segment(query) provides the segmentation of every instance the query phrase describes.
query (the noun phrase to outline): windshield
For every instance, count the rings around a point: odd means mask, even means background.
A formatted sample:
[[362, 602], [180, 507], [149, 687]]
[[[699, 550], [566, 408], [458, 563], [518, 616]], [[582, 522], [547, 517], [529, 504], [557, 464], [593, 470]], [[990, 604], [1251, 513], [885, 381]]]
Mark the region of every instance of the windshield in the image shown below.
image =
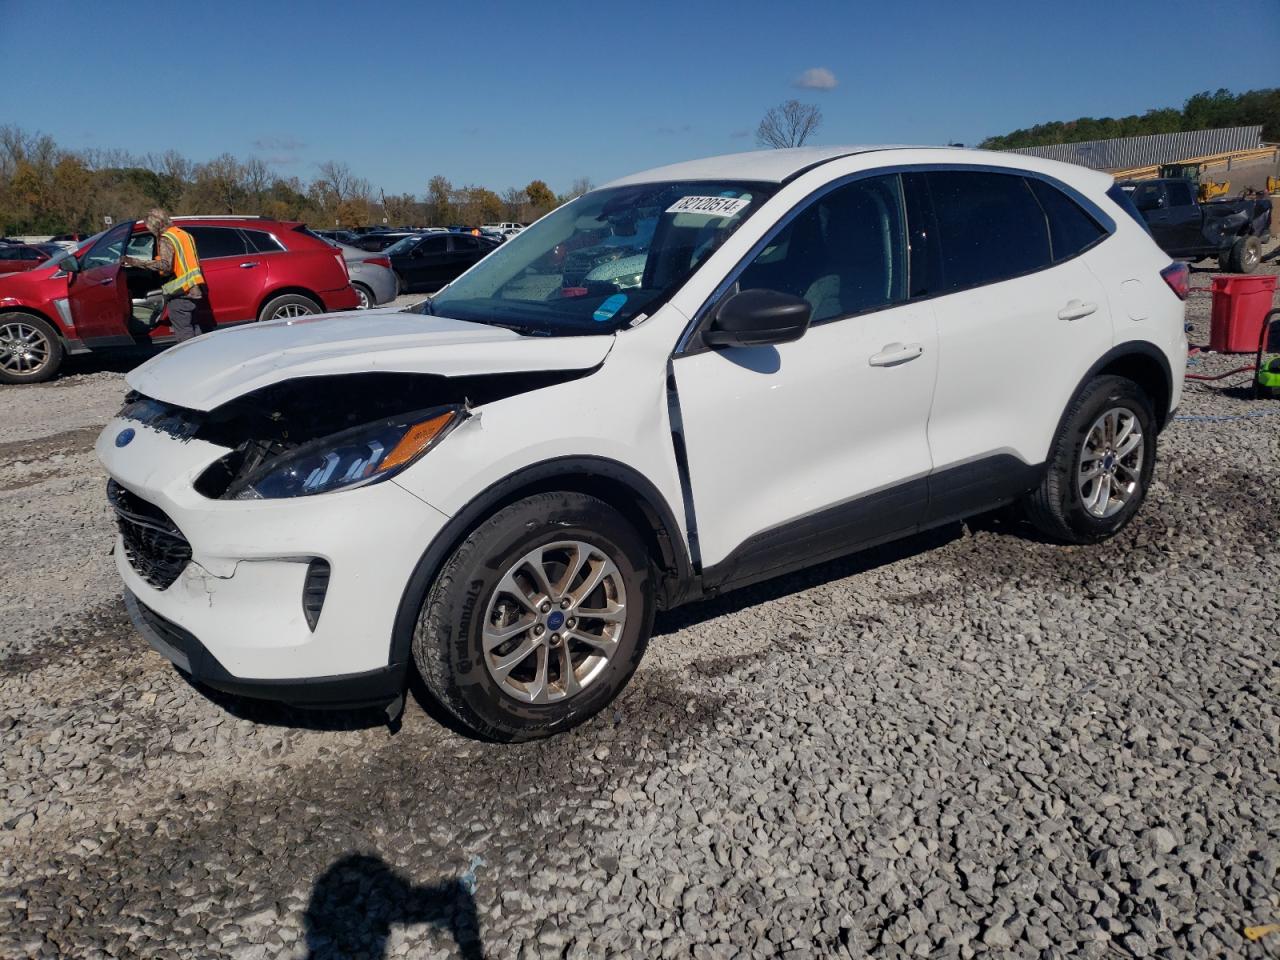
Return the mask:
[[561, 335], [611, 333], [658, 306], [777, 189], [773, 184], [703, 181], [654, 183], [597, 190], [567, 204], [515, 235], [419, 310], [458, 319], [507, 326], [530, 334]]

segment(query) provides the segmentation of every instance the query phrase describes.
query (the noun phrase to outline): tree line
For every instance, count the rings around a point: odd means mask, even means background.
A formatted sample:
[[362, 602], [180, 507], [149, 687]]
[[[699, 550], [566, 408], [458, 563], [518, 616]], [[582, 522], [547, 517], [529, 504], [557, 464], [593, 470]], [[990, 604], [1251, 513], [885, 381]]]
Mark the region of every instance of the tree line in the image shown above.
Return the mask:
[[1116, 118], [1081, 117], [1074, 120], [1049, 122], [983, 140], [978, 146], [988, 149], [999, 150], [1125, 137], [1261, 124], [1263, 141], [1280, 141], [1280, 88], [1258, 89], [1235, 94], [1224, 88], [1215, 92], [1205, 91], [1189, 97], [1180, 108], [1151, 109], [1142, 114]]
[[304, 221], [316, 228], [347, 228], [388, 223], [392, 225], [477, 224], [504, 221], [528, 222], [592, 188], [591, 180], [579, 177], [568, 193], [558, 195], [541, 179], [499, 193], [479, 185], [455, 186], [443, 176], [431, 177], [421, 198], [410, 193], [387, 194], [353, 172], [346, 163], [330, 161], [317, 165], [317, 175], [308, 181], [278, 173], [259, 157], [241, 159], [227, 153], [203, 163], [193, 162], [176, 151], [139, 155], [117, 149], [66, 150], [49, 136], [0, 125], [0, 235], [30, 235], [97, 232], [109, 216], [117, 221], [143, 215], [150, 207], [161, 206], [173, 214], [238, 214]]

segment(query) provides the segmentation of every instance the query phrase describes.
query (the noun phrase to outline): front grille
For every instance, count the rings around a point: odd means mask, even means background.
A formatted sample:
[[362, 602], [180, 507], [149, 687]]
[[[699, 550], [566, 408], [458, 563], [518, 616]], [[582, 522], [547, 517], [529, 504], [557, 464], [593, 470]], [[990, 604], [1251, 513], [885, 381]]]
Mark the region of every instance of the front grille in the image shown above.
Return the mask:
[[152, 586], [161, 590], [167, 589], [178, 577], [191, 559], [192, 554], [189, 542], [170, 518], [161, 509], [131, 493], [111, 479], [107, 488], [108, 499], [115, 513], [127, 559], [135, 571]]

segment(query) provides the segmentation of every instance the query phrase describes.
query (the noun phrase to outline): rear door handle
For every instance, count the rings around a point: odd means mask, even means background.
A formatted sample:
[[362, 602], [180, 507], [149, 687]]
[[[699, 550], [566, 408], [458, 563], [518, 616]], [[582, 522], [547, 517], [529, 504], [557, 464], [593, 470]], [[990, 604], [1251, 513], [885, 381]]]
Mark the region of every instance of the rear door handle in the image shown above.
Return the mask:
[[252, 268], [258, 266], [260, 262], [254, 261], [246, 261], [240, 263], [239, 266], [241, 268]]
[[1058, 313], [1059, 319], [1073, 321], [1093, 314], [1097, 309], [1097, 304], [1092, 302], [1084, 302], [1074, 298], [1062, 309]]
[[114, 277], [110, 277], [99, 281], [100, 285], [105, 286], [113, 285], [115, 281]]
[[892, 343], [884, 346], [880, 352], [871, 356], [868, 361], [870, 366], [883, 367], [894, 366], [914, 360], [923, 354], [924, 350], [923, 346], [917, 343], [911, 344]]

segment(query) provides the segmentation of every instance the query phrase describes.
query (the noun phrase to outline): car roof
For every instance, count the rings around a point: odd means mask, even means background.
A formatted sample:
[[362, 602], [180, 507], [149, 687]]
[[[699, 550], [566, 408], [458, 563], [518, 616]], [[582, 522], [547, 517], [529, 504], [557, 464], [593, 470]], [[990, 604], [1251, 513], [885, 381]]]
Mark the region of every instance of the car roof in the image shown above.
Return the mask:
[[1079, 166], [1027, 155], [952, 147], [929, 147], [898, 145], [847, 145], [841, 146], [762, 150], [700, 159], [647, 170], [607, 183], [605, 187], [612, 187], [666, 181], [730, 180], [784, 183], [814, 168], [838, 159], [875, 152], [885, 154], [880, 161], [883, 165], [932, 163], [969, 164], [1037, 172], [1049, 175], [1075, 185], [1104, 189], [1113, 182], [1109, 174]]
[[706, 180], [743, 180], [780, 183], [809, 168], [831, 160], [862, 153], [901, 148], [895, 145], [845, 145], [841, 146], [768, 149], [703, 158], [650, 169], [615, 180], [604, 186], [610, 187], [659, 181]]

